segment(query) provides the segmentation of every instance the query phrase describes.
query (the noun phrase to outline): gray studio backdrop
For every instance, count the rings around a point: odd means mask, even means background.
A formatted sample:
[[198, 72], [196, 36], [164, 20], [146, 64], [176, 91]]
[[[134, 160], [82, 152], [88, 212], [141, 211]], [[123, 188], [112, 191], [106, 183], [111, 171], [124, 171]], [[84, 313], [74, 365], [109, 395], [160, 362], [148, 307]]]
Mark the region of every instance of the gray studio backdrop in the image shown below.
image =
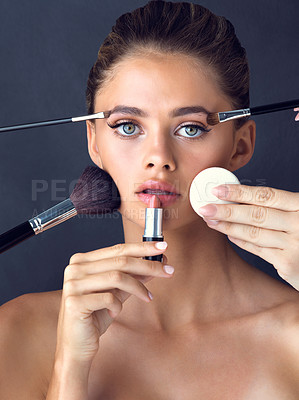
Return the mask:
[[[0, 126], [85, 114], [85, 89], [88, 73], [96, 58], [98, 49], [119, 15], [145, 4], [146, 0], [60, 0], [42, 1], [0, 0], [0, 102], [1, 106]], [[76, 123], [0, 134], [0, 233], [10, 229], [68, 197], [76, 181], [86, 166], [93, 164], [88, 156], [85, 123]], [[233, 23], [243, 46], [247, 49], [251, 71], [251, 106], [259, 105], [298, 98], [299, 56], [298, 47], [299, 35], [298, 12], [298, 0], [253, 0], [249, 2], [236, 0], [203, 0], [196, 2], [211, 9], [216, 14], [223, 15]], [[62, 289], [63, 272], [72, 254], [109, 246], [124, 241], [121, 216], [117, 213], [118, 218], [76, 217], [40, 235], [33, 237], [0, 255], [0, 297], [1, 304], [25, 293]], [[299, 123], [295, 123], [293, 110], [254, 117], [257, 124], [257, 136], [255, 153], [249, 164], [235, 172], [242, 184], [267, 186], [295, 192], [299, 192], [298, 167]], [[233, 245], [245, 260], [278, 279], [275, 269], [265, 261]]]

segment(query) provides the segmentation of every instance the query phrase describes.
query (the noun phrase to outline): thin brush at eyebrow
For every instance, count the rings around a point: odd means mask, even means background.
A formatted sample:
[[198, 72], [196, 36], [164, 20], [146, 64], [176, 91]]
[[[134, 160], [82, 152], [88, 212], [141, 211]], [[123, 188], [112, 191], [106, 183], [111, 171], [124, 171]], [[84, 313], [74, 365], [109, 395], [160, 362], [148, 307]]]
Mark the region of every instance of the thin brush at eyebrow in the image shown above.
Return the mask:
[[[177, 108], [170, 112], [170, 117], [185, 116], [183, 115], [198, 113], [202, 113], [207, 115], [212, 112], [209, 111], [205, 108], [201, 106], [189, 106], [187, 107]], [[113, 114], [114, 113], [129, 114], [142, 117], [147, 117], [150, 115], [149, 114], [142, 110], [136, 107], [127, 106], [123, 105], [119, 105], [117, 106], [116, 106], [111, 110], [109, 115]]]

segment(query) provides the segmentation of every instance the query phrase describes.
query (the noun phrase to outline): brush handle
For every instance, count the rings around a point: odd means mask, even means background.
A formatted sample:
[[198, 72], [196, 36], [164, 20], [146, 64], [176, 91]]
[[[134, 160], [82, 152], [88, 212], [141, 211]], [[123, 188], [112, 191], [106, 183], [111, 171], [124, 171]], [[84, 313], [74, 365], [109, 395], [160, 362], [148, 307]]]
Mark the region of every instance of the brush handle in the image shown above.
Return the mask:
[[0, 254], [5, 251], [26, 239], [34, 235], [36, 235], [59, 224], [78, 214], [71, 200], [67, 199], [45, 211], [22, 224], [0, 235]]
[[12, 126], [2, 127], [0, 128], [0, 132], [4, 132], [16, 130], [32, 128], [37, 127], [52, 125], [62, 124], [72, 122], [72, 118], [64, 118], [66, 119], [53, 120], [36, 122], [18, 125]]
[[250, 111], [251, 115], [256, 115], [269, 113], [271, 112], [285, 110], [294, 108], [298, 106], [299, 106], [299, 99], [295, 100], [287, 101], [285, 102], [275, 103], [267, 105], [250, 108]]
[[108, 118], [110, 114], [110, 111], [106, 111], [104, 112], [100, 112], [83, 116], [77, 117], [72, 117], [61, 119], [52, 120], [36, 122], [29, 123], [17, 125], [13, 125], [0, 128], [0, 133], [10, 131], [30, 128], [46, 126], [53, 125], [68, 123], [73, 122], [77, 122], [89, 120], [96, 119]]
[[7, 250], [28, 238], [35, 235], [34, 231], [31, 225], [30, 225], [29, 221], [27, 221], [10, 230], [0, 235], [0, 253], [2, 253]]

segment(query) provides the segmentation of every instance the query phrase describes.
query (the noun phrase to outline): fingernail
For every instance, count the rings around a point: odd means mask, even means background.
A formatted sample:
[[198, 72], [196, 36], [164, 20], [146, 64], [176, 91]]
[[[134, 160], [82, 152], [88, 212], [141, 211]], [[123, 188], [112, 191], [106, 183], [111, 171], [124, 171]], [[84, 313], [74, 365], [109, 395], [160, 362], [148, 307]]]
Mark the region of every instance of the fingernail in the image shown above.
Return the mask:
[[151, 301], [152, 299], [153, 301], [153, 296], [151, 292], [149, 291], [148, 290], [148, 295]]
[[211, 190], [211, 193], [217, 197], [227, 197], [229, 191], [227, 187], [223, 185], [215, 187]]
[[210, 225], [215, 225], [219, 224], [219, 220], [208, 220], [204, 219], [207, 224]]
[[297, 116], [295, 118], [296, 121], [299, 121], [299, 114], [297, 114]]
[[204, 216], [211, 217], [215, 215], [217, 211], [217, 208], [213, 205], [207, 205], [203, 207], [201, 207], [199, 208], [198, 212]]
[[162, 250], [166, 249], [168, 245], [167, 242], [159, 242], [155, 244], [155, 247], [160, 250]]
[[163, 267], [164, 271], [168, 274], [173, 274], [174, 270], [174, 267], [173, 267], [169, 265], [164, 265]]

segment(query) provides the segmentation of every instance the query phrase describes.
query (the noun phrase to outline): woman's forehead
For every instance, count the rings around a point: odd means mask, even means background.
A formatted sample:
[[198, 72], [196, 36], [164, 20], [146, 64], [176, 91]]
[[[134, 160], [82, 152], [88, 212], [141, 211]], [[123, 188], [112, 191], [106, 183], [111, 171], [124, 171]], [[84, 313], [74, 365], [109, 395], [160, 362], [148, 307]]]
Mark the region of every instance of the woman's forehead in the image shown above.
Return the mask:
[[209, 85], [215, 85], [215, 72], [210, 68], [188, 56], [181, 55], [173, 56], [158, 57], [154, 56], [153, 57], [147, 56], [130, 57], [121, 61], [115, 65], [107, 76], [104, 86], [117, 86], [117, 87], [131, 83], [142, 81], [146, 84], [148, 83], [153, 85], [157, 79], [161, 85], [161, 81], [165, 83], [165, 85], [170, 84], [175, 87], [182, 86], [187, 83], [192, 84], [199, 82]]
[[113, 103], [113, 107], [120, 104], [127, 105], [134, 105], [142, 103], [150, 108], [160, 105], [162, 107], [172, 109], [180, 107], [199, 106], [208, 110], [212, 107], [215, 102], [222, 94], [218, 88], [214, 78], [208, 75], [203, 68], [196, 68], [195, 64], [187, 64], [188, 57], [179, 58], [175, 57], [169, 58], [168, 56], [164, 61], [160, 59], [139, 58], [125, 60], [116, 67], [114, 73], [105, 83], [96, 96], [95, 100], [96, 112], [103, 108], [107, 109], [107, 99], [110, 105]]

